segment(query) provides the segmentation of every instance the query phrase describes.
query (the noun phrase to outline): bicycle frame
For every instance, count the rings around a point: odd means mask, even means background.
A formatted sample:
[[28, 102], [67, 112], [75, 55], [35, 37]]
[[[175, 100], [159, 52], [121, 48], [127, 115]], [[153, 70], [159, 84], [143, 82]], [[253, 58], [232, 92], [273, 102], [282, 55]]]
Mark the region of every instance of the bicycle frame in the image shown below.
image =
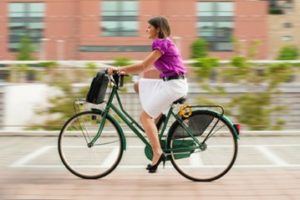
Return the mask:
[[[94, 144], [100, 136], [106, 120], [106, 116], [109, 114], [110, 110], [114, 111], [126, 124], [133, 132], [136, 136], [138, 136], [141, 140], [146, 146], [151, 147], [149, 141], [143, 136], [144, 130], [137, 121], [133, 119], [125, 110], [122, 105], [122, 104], [118, 91], [118, 87], [115, 85], [113, 85], [111, 95], [110, 93], [109, 98], [103, 111], [101, 114], [103, 118], [102, 119], [100, 123], [98, 132], [91, 142], [90, 141], [89, 146], [93, 146]], [[166, 118], [160, 131], [159, 132], [159, 140], [162, 141], [163, 136], [166, 129], [171, 116], [173, 116], [179, 123], [190, 135], [199, 146], [201, 146], [200, 142], [193, 135], [188, 128], [177, 114], [178, 113], [174, 113], [174, 108], [175, 107], [171, 106], [167, 114]], [[119, 106], [114, 105], [112, 102], [115, 97], [117, 100], [117, 105]], [[165, 148], [163, 147], [164, 150], [167, 150], [165, 146]]]
[[[110, 110], [114, 111], [121, 119], [146, 146], [146, 148], [151, 149], [151, 146], [149, 142], [143, 134], [144, 130], [139, 123], [135, 120], [127, 113], [123, 107], [118, 91], [118, 84], [113, 82], [112, 90], [110, 94], [107, 102], [105, 107], [103, 111], [101, 111], [102, 119], [100, 123], [98, 131], [96, 135], [88, 145], [92, 147], [97, 140], [101, 135], [101, 133], [105, 124], [106, 118], [109, 114]], [[215, 123], [204, 140], [200, 142], [194, 135], [192, 130], [185, 124], [184, 120], [178, 114], [174, 112], [174, 106], [172, 105], [167, 113], [166, 118], [160, 131], [159, 132], [159, 139], [163, 150], [166, 153], [170, 152], [171, 149], [167, 149], [167, 145], [166, 142], [163, 146], [163, 139], [164, 133], [167, 129], [167, 125], [171, 117], [174, 117], [179, 124], [186, 132], [190, 136], [191, 140], [196, 146], [193, 145], [189, 147], [184, 147], [184, 149], [180, 148], [174, 148], [178, 151], [183, 150], [188, 151], [192, 151], [196, 149], [205, 150], [205, 144], [206, 140], [210, 137], [219, 120]], [[124, 151], [126, 148], [126, 141], [123, 130], [119, 125], [118, 129], [122, 132], [122, 142], [124, 142]], [[238, 138], [238, 134], [233, 127], [235, 137]], [[223, 117], [224, 115], [225, 117], [223, 108], [221, 107], [222, 113], [219, 114]], [[117, 102], [117, 106], [112, 103], [116, 97]], [[191, 106], [194, 107], [208, 107], [206, 106]], [[207, 106], [210, 107], [219, 107], [221, 106]], [[147, 157], [149, 156], [145, 151]], [[115, 118], [109, 116], [113, 119]]]

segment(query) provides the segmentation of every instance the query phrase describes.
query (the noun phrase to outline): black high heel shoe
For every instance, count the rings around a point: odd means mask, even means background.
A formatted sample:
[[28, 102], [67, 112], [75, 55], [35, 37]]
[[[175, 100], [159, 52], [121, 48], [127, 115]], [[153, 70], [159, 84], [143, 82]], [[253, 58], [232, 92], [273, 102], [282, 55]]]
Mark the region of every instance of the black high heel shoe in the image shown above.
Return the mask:
[[146, 168], [146, 170], [150, 170], [148, 169], [153, 165], [149, 164], [148, 164]]
[[159, 165], [163, 160], [163, 166], [165, 166], [166, 157], [165, 156], [163, 152], [156, 164], [153, 165], [149, 164], [148, 165], [146, 169], [147, 169], [149, 173], [154, 173], [156, 172]]
[[148, 164], [146, 168], [146, 170], [150, 170], [148, 169], [152, 167], [152, 165], [150, 164]]

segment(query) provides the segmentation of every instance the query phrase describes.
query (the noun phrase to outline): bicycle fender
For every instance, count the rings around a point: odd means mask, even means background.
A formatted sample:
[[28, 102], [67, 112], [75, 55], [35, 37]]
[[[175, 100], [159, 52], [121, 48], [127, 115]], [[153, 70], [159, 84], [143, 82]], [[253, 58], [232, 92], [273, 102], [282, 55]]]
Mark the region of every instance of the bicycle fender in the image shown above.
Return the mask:
[[230, 124], [233, 131], [234, 135], [236, 139], [240, 139], [239, 132], [236, 127], [235, 125], [229, 117], [223, 114], [221, 114], [215, 111], [210, 110], [208, 111], [213, 112], [220, 116], [220, 117], [224, 119], [224, 121], [228, 122]]

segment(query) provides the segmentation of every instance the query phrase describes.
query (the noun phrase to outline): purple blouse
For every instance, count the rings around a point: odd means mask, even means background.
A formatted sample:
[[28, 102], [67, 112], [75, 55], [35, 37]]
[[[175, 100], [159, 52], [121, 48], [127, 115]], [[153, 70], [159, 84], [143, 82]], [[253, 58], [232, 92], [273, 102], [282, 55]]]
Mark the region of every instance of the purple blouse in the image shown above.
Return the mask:
[[186, 73], [186, 69], [184, 65], [183, 64], [181, 56], [178, 49], [177, 48], [171, 39], [167, 38], [166, 39], [162, 39], [158, 38], [153, 41], [152, 46], [152, 50], [159, 50], [162, 54], [160, 58], [154, 63], [154, 66], [161, 72], [160, 77], [167, 77], [179, 75], [182, 75]]

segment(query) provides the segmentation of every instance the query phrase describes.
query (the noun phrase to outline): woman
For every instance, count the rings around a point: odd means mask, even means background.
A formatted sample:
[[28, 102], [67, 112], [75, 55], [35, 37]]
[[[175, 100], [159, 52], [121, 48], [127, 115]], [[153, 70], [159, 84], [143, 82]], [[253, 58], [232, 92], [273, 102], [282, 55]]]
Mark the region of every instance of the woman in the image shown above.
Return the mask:
[[111, 74], [116, 71], [120, 73], [135, 74], [145, 71], [153, 65], [160, 71], [160, 79], [139, 79], [139, 94], [143, 111], [142, 112], [140, 118], [143, 127], [151, 145], [153, 154], [152, 163], [147, 166], [149, 173], [153, 173], [156, 172], [157, 168], [161, 161], [165, 161], [165, 157], [159, 142], [158, 133], [154, 120], [156, 118], [164, 111], [166, 111], [174, 101], [186, 95], [188, 90], [187, 83], [185, 78], [186, 70], [183, 64], [179, 51], [173, 42], [169, 37], [171, 32], [167, 19], [163, 17], [154, 17], [148, 21], [148, 26], [146, 31], [148, 34], [149, 39], [153, 39], [152, 46], [152, 52], [140, 63], [127, 66], [120, 68], [112, 67], [108, 69], [108, 73]]

